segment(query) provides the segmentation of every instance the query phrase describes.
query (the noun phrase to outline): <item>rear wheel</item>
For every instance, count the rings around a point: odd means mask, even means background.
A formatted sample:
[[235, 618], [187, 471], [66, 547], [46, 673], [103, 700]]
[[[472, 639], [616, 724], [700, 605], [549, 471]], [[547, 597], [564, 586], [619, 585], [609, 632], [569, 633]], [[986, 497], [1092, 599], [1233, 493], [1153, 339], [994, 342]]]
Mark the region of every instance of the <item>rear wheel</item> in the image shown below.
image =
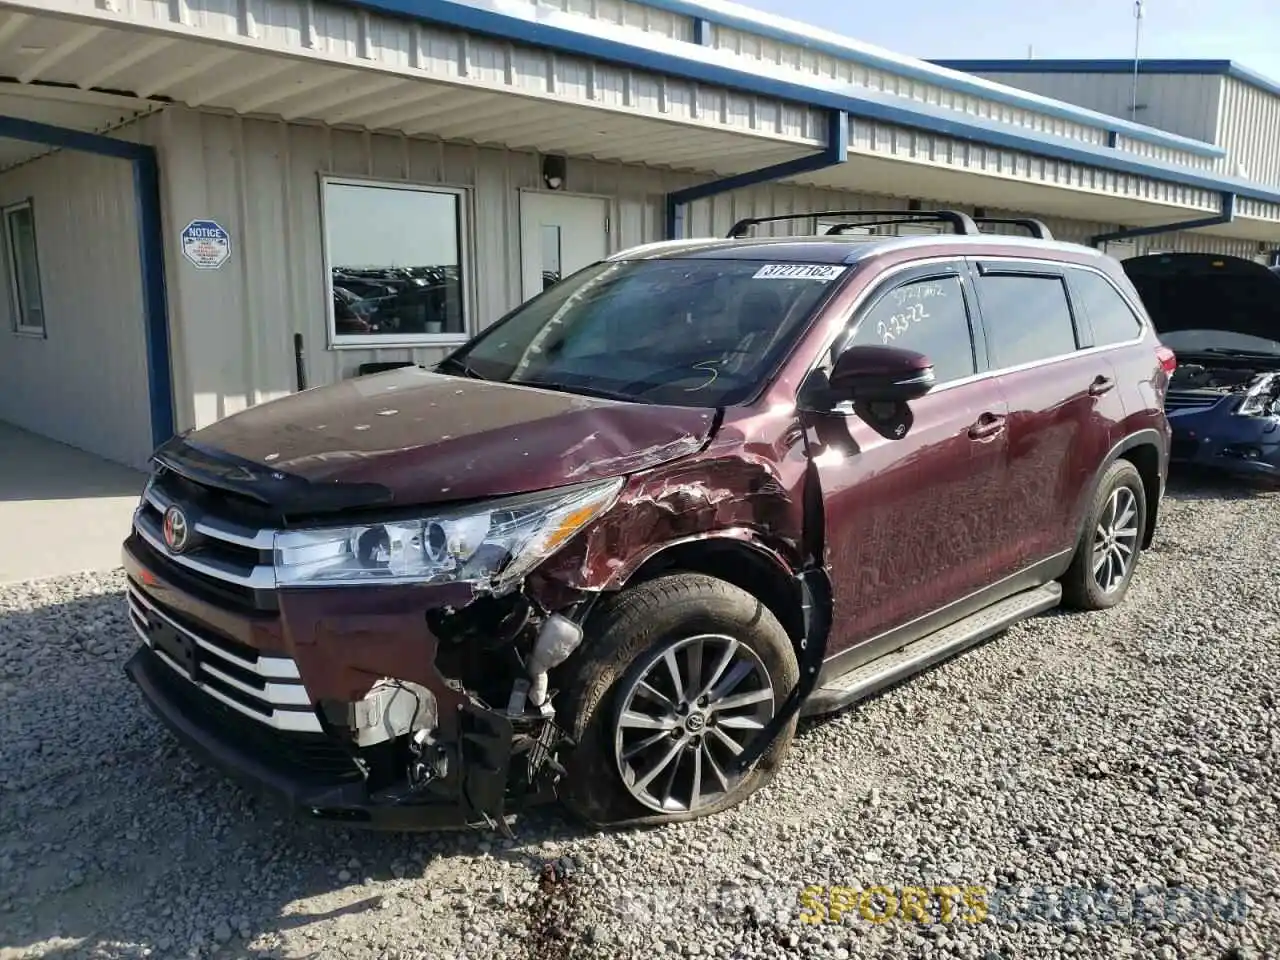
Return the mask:
[[595, 825], [646, 824], [694, 819], [733, 807], [769, 781], [789, 749], [796, 723], [790, 722], [756, 765], [740, 776], [729, 772], [731, 760], [771, 719], [799, 678], [792, 641], [770, 611], [757, 598], [726, 582], [702, 574], [680, 573], [646, 582], [624, 592], [592, 624], [593, 639], [559, 695], [563, 720], [577, 744], [567, 761], [563, 800], [577, 816]]
[[1122, 459], [1114, 462], [1107, 470], [1100, 483], [1072, 564], [1062, 580], [1065, 605], [1083, 610], [1102, 610], [1115, 606], [1126, 597], [1140, 554], [1142, 535], [1146, 525], [1147, 508], [1144, 485], [1140, 473], [1130, 461]]

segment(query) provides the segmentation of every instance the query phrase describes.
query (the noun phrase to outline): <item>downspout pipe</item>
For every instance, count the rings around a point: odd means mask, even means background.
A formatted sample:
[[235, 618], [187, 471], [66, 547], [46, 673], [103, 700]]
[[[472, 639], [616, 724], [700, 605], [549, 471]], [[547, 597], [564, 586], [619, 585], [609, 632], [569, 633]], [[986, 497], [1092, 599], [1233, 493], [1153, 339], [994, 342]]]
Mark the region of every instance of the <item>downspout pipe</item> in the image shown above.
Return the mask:
[[1168, 232], [1215, 226], [1231, 223], [1235, 220], [1236, 206], [1236, 194], [1224, 191], [1221, 195], [1221, 214], [1211, 217], [1160, 225], [1124, 229], [1113, 232], [1096, 235], [1091, 238], [1091, 246], [1098, 247], [1107, 242], [1160, 234]]
[[843, 164], [848, 160], [848, 114], [840, 110], [832, 110], [828, 116], [828, 129], [827, 146], [822, 152], [673, 192], [666, 195], [666, 238], [672, 240], [684, 238], [687, 207], [692, 202], [743, 188], [770, 182]]

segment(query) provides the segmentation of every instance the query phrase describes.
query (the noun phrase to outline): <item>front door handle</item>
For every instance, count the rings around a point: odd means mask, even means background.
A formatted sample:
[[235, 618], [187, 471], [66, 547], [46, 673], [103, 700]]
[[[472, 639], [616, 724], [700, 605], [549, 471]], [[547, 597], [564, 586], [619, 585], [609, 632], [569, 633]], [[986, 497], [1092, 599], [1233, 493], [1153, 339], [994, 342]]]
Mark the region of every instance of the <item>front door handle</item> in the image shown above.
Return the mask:
[[1091, 396], [1098, 396], [1106, 393], [1113, 389], [1115, 385], [1114, 379], [1102, 375], [1098, 375], [1094, 380], [1090, 386], [1088, 391]]
[[989, 413], [984, 413], [968, 430], [969, 437], [975, 440], [988, 440], [998, 435], [1005, 428], [1006, 416]]

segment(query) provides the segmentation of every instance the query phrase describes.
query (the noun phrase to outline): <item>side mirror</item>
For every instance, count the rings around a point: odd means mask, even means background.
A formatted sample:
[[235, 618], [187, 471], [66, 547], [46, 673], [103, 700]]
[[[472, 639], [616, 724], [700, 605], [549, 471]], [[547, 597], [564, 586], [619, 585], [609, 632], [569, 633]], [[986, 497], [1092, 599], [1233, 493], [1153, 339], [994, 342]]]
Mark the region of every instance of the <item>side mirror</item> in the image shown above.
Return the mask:
[[923, 396], [935, 385], [936, 380], [932, 362], [922, 354], [896, 347], [867, 345], [850, 347], [839, 355], [829, 376], [829, 386], [832, 393], [841, 399], [870, 404], [903, 404]]

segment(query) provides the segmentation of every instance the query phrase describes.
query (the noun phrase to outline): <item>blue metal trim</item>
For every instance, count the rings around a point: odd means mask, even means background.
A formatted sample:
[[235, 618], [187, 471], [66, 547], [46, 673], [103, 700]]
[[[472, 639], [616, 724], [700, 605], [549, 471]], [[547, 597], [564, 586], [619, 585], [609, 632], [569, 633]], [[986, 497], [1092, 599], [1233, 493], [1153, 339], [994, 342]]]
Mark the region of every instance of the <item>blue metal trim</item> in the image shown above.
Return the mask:
[[847, 161], [849, 137], [847, 114], [834, 110], [829, 116], [827, 146], [822, 152], [672, 192], [666, 196], [666, 233], [669, 240], [682, 239], [684, 232], [684, 210], [691, 202], [743, 188], [773, 181], [842, 164]]
[[[453, 0], [351, 0], [354, 5], [426, 20], [519, 43], [539, 46], [801, 103], [989, 145], [1220, 192], [1226, 190], [1265, 202], [1280, 203], [1280, 192], [1245, 180], [1198, 174], [1190, 168], [1123, 154], [1114, 150], [1024, 129], [817, 77], [801, 82], [760, 75], [745, 67], [728, 65], [712, 51], [688, 43], [688, 52], [675, 55], [549, 23], [486, 10]], [[1105, 128], [1126, 131], [1134, 126], [1116, 118], [1105, 117]]]
[[[969, 60], [932, 60], [934, 65], [948, 69], [974, 73], [1032, 73], [1133, 74], [1134, 60], [1112, 59], [1081, 60], [1067, 59], [973, 59]], [[1229, 76], [1280, 96], [1280, 83], [1230, 60], [1196, 59], [1144, 59], [1139, 61], [1139, 73], [1150, 75], [1216, 75]]]
[[1221, 213], [1216, 216], [1161, 225], [1125, 229], [1093, 236], [1090, 241], [1092, 246], [1098, 246], [1104, 242], [1156, 235], [1176, 231], [1215, 226], [1230, 223], [1235, 221], [1236, 195], [1224, 192], [1221, 198]]
[[[756, 17], [744, 10], [740, 13], [729, 13], [717, 6], [705, 5], [695, 0], [640, 0], [644, 5], [693, 19], [702, 20], [755, 35], [796, 45], [802, 48], [890, 72], [949, 90], [981, 97], [997, 102], [1096, 127], [1116, 127], [1133, 139], [1209, 157], [1226, 156], [1225, 151], [1213, 144], [1109, 116], [1100, 112], [958, 73], [952, 73], [929, 62], [888, 53], [799, 22], [765, 15]], [[473, 11], [481, 8], [451, 0], [350, 0], [358, 5], [394, 11], [426, 19], [439, 19], [437, 11], [444, 6], [464, 5]], [[504, 36], [513, 40], [522, 40], [521, 30], [508, 28]], [[516, 22], [526, 26], [532, 21], [514, 16]]]
[[167, 303], [163, 249], [164, 245], [157, 155], [153, 147], [107, 136], [70, 129], [19, 118], [0, 116], [0, 138], [8, 138], [129, 161], [132, 165], [138, 228], [151, 429], [153, 446], [159, 446], [174, 434], [174, 424]]

